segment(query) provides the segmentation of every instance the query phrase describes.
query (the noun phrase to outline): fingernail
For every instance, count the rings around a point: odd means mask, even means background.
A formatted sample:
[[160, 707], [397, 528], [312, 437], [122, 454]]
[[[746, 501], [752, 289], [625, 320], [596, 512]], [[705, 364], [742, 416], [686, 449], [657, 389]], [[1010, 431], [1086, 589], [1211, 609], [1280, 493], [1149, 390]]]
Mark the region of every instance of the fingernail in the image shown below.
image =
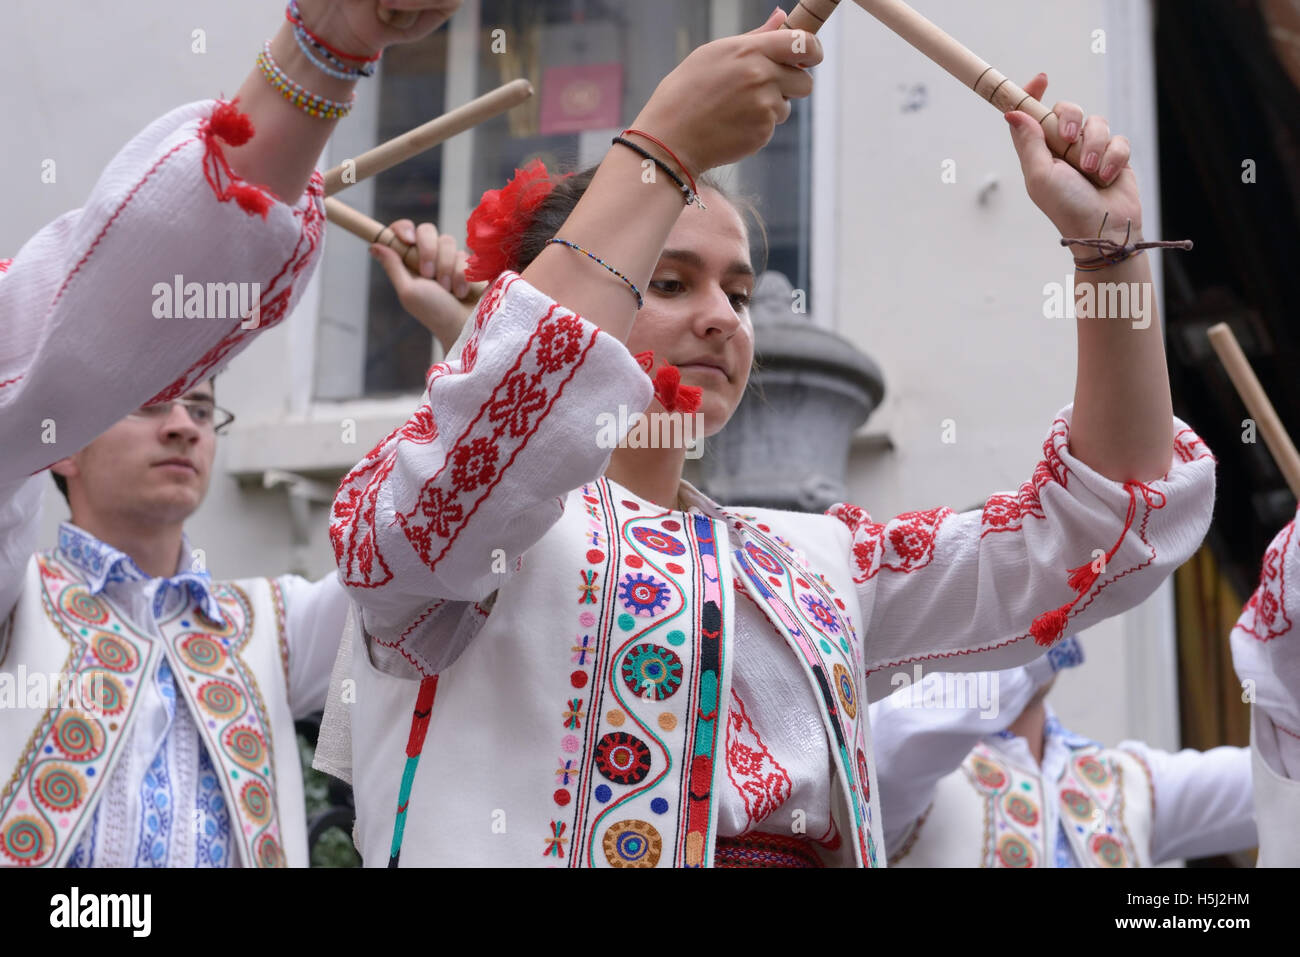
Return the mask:
[[1083, 169], [1090, 172], [1095, 170], [1099, 161], [1099, 156], [1097, 152], [1092, 151], [1085, 155], [1083, 163]]
[[1111, 177], [1115, 169], [1115, 164], [1112, 163], [1103, 168], [1101, 175], [1101, 180], [1109, 180]]
[[1072, 142], [1077, 134], [1078, 130], [1078, 124], [1074, 121], [1068, 121], [1062, 131], [1063, 138], [1068, 142]]
[[433, 261], [426, 261], [421, 261], [420, 268], [421, 275], [425, 278], [433, 278], [435, 269], [435, 265]]

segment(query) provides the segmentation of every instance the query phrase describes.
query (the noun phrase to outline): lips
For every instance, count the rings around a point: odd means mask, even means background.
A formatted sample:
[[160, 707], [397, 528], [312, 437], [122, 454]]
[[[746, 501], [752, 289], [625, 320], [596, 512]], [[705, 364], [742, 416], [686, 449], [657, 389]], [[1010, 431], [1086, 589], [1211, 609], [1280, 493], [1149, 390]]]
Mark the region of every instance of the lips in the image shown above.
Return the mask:
[[707, 358], [702, 358], [694, 360], [676, 363], [677, 367], [682, 371], [701, 370], [712, 370], [718, 372], [730, 381], [731, 376], [723, 361]]
[[181, 458], [170, 458], [154, 463], [154, 467], [167, 466], [176, 466], [188, 468], [197, 474], [197, 468], [191, 461]]

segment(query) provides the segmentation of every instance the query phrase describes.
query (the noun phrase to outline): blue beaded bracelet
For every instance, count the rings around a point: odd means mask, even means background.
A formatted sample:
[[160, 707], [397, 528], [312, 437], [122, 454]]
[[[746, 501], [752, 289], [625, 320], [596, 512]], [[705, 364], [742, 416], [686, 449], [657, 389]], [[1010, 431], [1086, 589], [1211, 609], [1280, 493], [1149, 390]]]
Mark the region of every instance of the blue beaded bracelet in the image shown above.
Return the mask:
[[591, 252], [577, 244], [561, 238], [555, 237], [548, 240], [545, 245], [558, 244], [568, 247], [583, 254], [601, 266], [619, 279], [629, 287], [636, 299], [638, 309], [643, 307], [643, 297], [637, 286], [624, 274]]

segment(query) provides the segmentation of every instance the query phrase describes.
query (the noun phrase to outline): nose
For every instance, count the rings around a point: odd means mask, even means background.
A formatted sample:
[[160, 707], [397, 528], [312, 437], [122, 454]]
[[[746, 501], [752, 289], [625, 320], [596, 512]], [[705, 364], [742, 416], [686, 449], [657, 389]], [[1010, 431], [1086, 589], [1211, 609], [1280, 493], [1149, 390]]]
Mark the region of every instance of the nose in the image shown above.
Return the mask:
[[730, 294], [723, 288], [715, 285], [710, 288], [707, 294], [707, 303], [698, 312], [694, 323], [696, 335], [706, 339], [717, 337], [727, 341], [742, 327], [742, 319], [732, 304]]
[[160, 424], [160, 429], [164, 440], [171, 440], [179, 438], [187, 443], [197, 442], [200, 436], [200, 430], [191, 417], [188, 409], [179, 402], [175, 402]]

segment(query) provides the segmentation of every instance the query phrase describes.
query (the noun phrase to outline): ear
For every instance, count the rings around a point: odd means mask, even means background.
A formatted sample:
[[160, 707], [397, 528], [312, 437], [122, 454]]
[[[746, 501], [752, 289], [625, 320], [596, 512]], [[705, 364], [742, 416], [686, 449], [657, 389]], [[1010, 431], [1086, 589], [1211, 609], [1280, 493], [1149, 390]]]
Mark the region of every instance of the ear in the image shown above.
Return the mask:
[[59, 475], [65, 478], [76, 477], [80, 475], [75, 456], [71, 456], [59, 460], [52, 464], [48, 469], [53, 473]]

